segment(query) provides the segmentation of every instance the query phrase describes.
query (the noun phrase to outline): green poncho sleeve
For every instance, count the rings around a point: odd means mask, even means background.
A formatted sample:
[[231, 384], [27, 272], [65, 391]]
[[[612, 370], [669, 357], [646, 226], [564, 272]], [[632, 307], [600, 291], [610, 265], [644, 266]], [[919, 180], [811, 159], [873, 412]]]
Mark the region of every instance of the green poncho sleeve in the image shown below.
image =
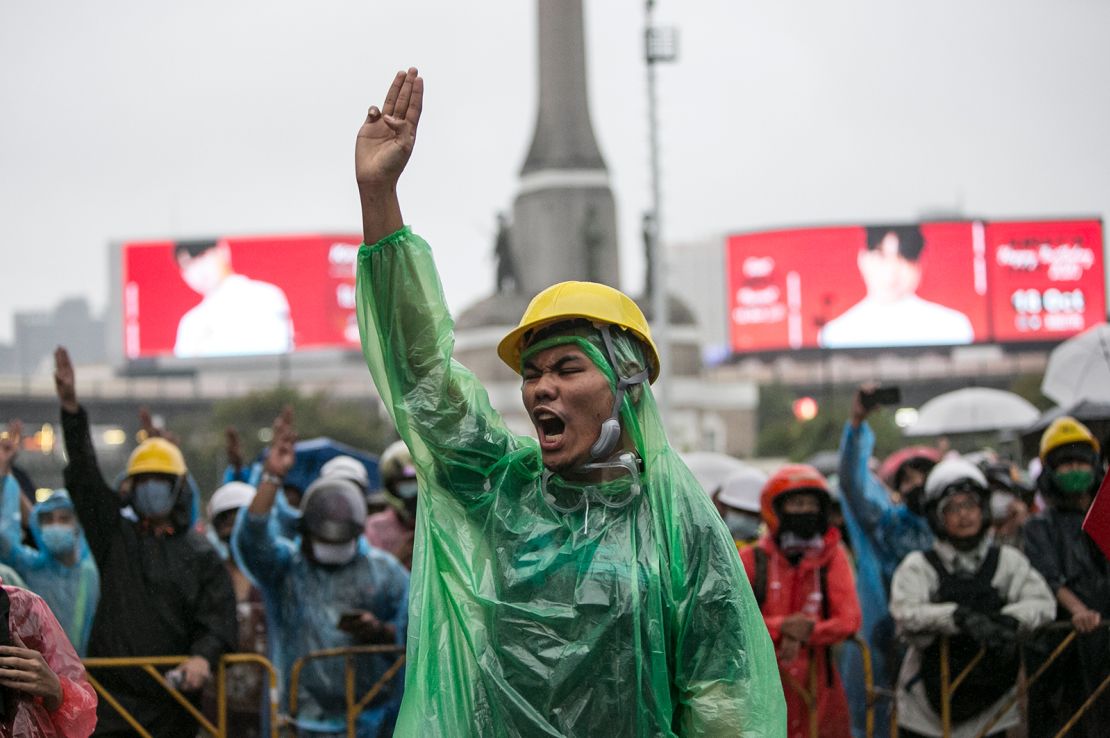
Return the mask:
[[[407, 683], [396, 735], [453, 738], [460, 736], [785, 736], [785, 703], [772, 645], [731, 539], [709, 499], [667, 442], [649, 387], [640, 388], [622, 416], [632, 430], [644, 467], [641, 485], [624, 480], [582, 486], [544, 475], [537, 442], [511, 434], [474, 375], [452, 360], [453, 330], [428, 244], [405, 228], [376, 244], [361, 247], [358, 263], [358, 313], [364, 355], [384, 404], [412, 452], [421, 486], [411, 580]], [[617, 348], [631, 357], [627, 338], [621, 335]]]

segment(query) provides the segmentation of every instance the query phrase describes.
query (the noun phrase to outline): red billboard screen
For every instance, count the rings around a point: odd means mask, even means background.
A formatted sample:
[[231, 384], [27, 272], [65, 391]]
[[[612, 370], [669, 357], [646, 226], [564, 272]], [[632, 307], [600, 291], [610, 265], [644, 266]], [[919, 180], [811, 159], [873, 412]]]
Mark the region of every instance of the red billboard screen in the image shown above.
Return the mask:
[[988, 278], [991, 285], [991, 307], [995, 339], [1000, 342], [1050, 340], [1068, 337], [1106, 319], [1104, 283], [1102, 230], [1099, 221], [1021, 222], [991, 223], [986, 225], [986, 239], [990, 256]]
[[1055, 340], [1106, 319], [1100, 222], [1094, 221], [991, 223], [961, 221], [889, 226], [851, 226], [796, 229], [730, 236], [727, 245], [731, 348], [737, 352], [785, 350], [800, 348], [853, 348], [913, 346], [948, 346], [997, 341]]
[[354, 268], [360, 236], [303, 235], [297, 236], [231, 237], [192, 241], [150, 241], [125, 243], [122, 247], [124, 346], [128, 359], [168, 356], [190, 358], [276, 354], [314, 349], [359, 347], [359, 340], [354, 308]]

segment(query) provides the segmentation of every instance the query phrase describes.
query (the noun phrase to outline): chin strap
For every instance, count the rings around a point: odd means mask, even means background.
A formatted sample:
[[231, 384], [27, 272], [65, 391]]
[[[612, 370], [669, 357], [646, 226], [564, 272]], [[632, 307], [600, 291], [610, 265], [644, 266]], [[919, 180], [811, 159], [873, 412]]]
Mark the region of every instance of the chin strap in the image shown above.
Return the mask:
[[618, 365], [616, 352], [612, 341], [610, 324], [602, 324], [598, 328], [602, 336], [609, 362], [618, 379], [611, 416], [602, 423], [598, 438], [590, 449], [590, 461], [593, 462], [608, 456], [614, 451], [621, 435], [621, 426], [619, 416], [625, 395], [628, 389], [647, 381], [650, 375], [649, 371], [645, 369], [629, 377], [622, 377]]

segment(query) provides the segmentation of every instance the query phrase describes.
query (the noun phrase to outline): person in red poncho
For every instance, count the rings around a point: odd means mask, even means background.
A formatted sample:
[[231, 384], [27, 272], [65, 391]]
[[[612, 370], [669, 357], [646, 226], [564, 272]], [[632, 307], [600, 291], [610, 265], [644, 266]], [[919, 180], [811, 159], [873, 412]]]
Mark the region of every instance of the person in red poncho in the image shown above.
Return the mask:
[[762, 515], [768, 530], [756, 545], [741, 551], [741, 557], [777, 652], [788, 709], [788, 735], [792, 738], [809, 737], [812, 717], [798, 689], [809, 690], [816, 685], [819, 734], [826, 738], [848, 737], [852, 734], [846, 697], [829, 649], [852, 635], [861, 626], [861, 614], [852, 571], [837, 528], [829, 524], [830, 495], [828, 481], [812, 466], [797, 464], [783, 467], [765, 483], [761, 496]]
[[24, 589], [3, 585], [0, 595], [0, 610], [7, 613], [7, 645], [0, 645], [0, 686], [3, 692], [0, 738], [87, 738], [96, 726], [97, 695], [87, 679], [83, 665], [61, 626], [41, 597]]

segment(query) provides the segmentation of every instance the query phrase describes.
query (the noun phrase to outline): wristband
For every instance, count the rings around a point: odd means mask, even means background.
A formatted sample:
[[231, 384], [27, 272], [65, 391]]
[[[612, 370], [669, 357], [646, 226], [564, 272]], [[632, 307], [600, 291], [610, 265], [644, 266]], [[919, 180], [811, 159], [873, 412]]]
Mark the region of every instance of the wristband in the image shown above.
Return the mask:
[[280, 488], [283, 486], [283, 477], [274, 474], [264, 470], [259, 480], [259, 484], [268, 483]]

